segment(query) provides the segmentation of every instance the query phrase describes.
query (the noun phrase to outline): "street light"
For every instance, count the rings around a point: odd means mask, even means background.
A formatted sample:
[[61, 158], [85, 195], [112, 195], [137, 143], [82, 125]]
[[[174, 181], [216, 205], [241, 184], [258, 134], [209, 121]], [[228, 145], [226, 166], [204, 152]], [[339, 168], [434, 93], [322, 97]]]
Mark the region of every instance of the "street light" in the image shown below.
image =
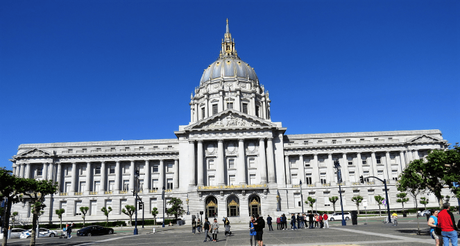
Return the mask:
[[302, 186], [302, 182], [301, 180], [299, 185], [300, 187], [301, 198], [302, 212], [302, 216], [304, 213], [304, 208], [303, 201]]
[[135, 222], [134, 235], [138, 235], [137, 222], [137, 213], [138, 203], [137, 205], [138, 197], [138, 190], [137, 186], [139, 175], [139, 170], [136, 170], [135, 173], [134, 191], [135, 201]]
[[163, 220], [162, 227], [165, 227], [165, 186], [163, 186], [162, 188], [162, 192], [163, 208]]
[[338, 160], [335, 160], [334, 163], [334, 167], [336, 168], [337, 172], [337, 178], [339, 187], [340, 201], [341, 208], [342, 214], [342, 226], [346, 226], [346, 222], [344, 217], [343, 204], [341, 188], [341, 184], [342, 180], [341, 175], [340, 165]]
[[188, 193], [187, 195], [186, 201], [187, 207], [187, 213], [185, 214], [190, 215], [189, 208], [189, 202]]
[[277, 200], [277, 211], [280, 211], [280, 196], [279, 191], [278, 189], [276, 198]]

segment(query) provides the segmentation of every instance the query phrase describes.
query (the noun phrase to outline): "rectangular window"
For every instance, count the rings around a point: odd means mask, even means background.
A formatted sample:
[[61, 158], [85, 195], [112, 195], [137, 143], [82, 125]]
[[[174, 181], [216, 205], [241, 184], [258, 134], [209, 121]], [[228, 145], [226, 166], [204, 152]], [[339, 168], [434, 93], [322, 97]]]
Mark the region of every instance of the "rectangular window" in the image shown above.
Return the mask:
[[99, 167], [95, 167], [94, 172], [95, 175], [100, 175], [101, 171], [101, 168]]
[[158, 190], [158, 179], [152, 179], [152, 190]]
[[353, 165], [353, 157], [347, 157], [348, 165]]
[[129, 191], [129, 180], [123, 180], [123, 191]]
[[79, 192], [84, 192], [85, 190], [86, 182], [82, 181], [81, 183], [80, 181]]
[[229, 159], [228, 162], [228, 168], [230, 169], [234, 169], [235, 167], [235, 160], [233, 159]]
[[114, 189], [115, 181], [114, 180], [110, 180], [109, 182], [108, 191], [113, 191]]
[[124, 165], [123, 165], [122, 169], [122, 173], [125, 174], [129, 173], [129, 166], [131, 165], [126, 164]]
[[67, 210], [67, 202], [65, 201], [61, 201], [60, 204], [60, 209], [64, 209], [66, 214]]
[[67, 192], [65, 193], [70, 192], [71, 182], [65, 182], [65, 187], [64, 192]]
[[376, 162], [377, 164], [381, 164], [381, 156], [376, 156]]
[[227, 105], [227, 109], [233, 109], [233, 102], [228, 102]]
[[158, 173], [159, 171], [159, 165], [155, 164], [154, 164], [152, 168], [154, 173]]
[[203, 106], [201, 109], [201, 119], [204, 119], [205, 117], [205, 109]]
[[128, 205], [127, 199], [121, 199], [120, 201], [120, 205], [119, 214], [123, 213], [122, 212], [122, 208], [123, 210], [127, 204]]
[[107, 208], [112, 206], [112, 200], [111, 199], [107, 199], [105, 202], [105, 207]]
[[249, 168], [256, 168], [255, 159], [256, 158], [249, 158]]
[[310, 167], [310, 163], [311, 159], [304, 159], [304, 166], [306, 167]]
[[255, 112], [257, 117], [259, 117], [259, 113], [260, 107], [258, 106], [257, 105], [255, 110], [257, 111]]
[[216, 184], [215, 177], [213, 176], [209, 176], [208, 179], [208, 185], [211, 186], [215, 186]]
[[42, 176], [43, 174], [43, 167], [38, 167], [37, 170], [37, 176]]
[[173, 163], [169, 163], [168, 165], [167, 163], [167, 172], [173, 172], [174, 170], [173, 171], [174, 164]]
[[306, 184], [309, 185], [313, 184], [312, 183], [312, 179], [311, 174], [307, 174], [306, 180]]
[[256, 184], [256, 174], [250, 174], [249, 177], [250, 175], [249, 180], [249, 182], [251, 185]]
[[363, 165], [367, 164], [367, 157], [362, 157], [362, 163]]
[[100, 181], [94, 181], [94, 187], [93, 191], [99, 191], [100, 189]]
[[246, 114], [248, 114], [248, 104], [247, 103], [243, 103], [242, 106], [242, 112]]
[[236, 181], [236, 179], [235, 175], [229, 175], [229, 185], [234, 185]]
[[218, 105], [217, 104], [213, 104], [212, 107], [212, 115], [214, 115], [218, 113]]
[[115, 174], [115, 165], [110, 165], [109, 168], [109, 174]]
[[292, 184], [295, 185], [299, 184], [298, 175], [296, 174], [292, 174], [291, 179]]
[[97, 215], [97, 202], [96, 200], [92, 200], [91, 202], [90, 200], [90, 214], [88, 215]]
[[152, 209], [158, 206], [157, 203], [157, 198], [151, 198], [150, 201], [150, 210], [148, 211], [150, 211], [154, 210]]
[[81, 215], [80, 207], [82, 206], [82, 201], [76, 201], [75, 204], [75, 209], [74, 216], [79, 215]]
[[81, 166], [80, 169], [80, 175], [86, 175], [86, 166]]
[[71, 175], [71, 166], [69, 165], [67, 165], [64, 169], [65, 176], [67, 176]]
[[167, 181], [167, 189], [172, 190], [173, 188], [173, 179], [172, 178], [168, 178]]
[[208, 169], [213, 170], [215, 169], [214, 163], [214, 159], [209, 159], [208, 162]]
[[332, 144], [336, 144], [337, 142], [337, 140], [332, 140]]

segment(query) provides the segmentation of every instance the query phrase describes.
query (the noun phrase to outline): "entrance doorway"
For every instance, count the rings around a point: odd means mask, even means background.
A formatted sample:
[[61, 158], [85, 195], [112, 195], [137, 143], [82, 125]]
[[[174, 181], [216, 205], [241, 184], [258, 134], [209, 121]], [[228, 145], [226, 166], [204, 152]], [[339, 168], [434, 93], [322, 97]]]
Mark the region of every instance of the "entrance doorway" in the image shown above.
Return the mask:
[[213, 196], [209, 196], [206, 200], [205, 204], [206, 210], [206, 214], [204, 215], [208, 218], [211, 218], [219, 216], [218, 215], [218, 204], [217, 199]]
[[260, 197], [256, 195], [251, 195], [249, 199], [249, 211], [250, 213], [249, 216], [258, 214], [261, 215], [261, 208]]
[[232, 195], [227, 198], [227, 216], [230, 217], [235, 217], [240, 215], [239, 212], [239, 198], [234, 195]]

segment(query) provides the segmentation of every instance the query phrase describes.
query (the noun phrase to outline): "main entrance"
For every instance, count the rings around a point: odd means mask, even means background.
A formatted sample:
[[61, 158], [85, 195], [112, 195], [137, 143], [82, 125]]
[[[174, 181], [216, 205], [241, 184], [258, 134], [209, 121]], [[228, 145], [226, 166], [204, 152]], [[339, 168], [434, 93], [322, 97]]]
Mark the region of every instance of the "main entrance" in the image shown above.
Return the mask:
[[205, 203], [206, 209], [206, 215], [205, 213], [206, 218], [210, 218], [217, 217], [218, 215], [218, 204], [217, 199], [213, 196], [208, 196]]
[[250, 216], [258, 214], [260, 215], [261, 214], [261, 210], [260, 197], [256, 195], [252, 195], [251, 197], [250, 195], [248, 202], [249, 200], [249, 208]]
[[230, 217], [235, 217], [240, 215], [239, 208], [239, 198], [234, 195], [232, 195], [227, 198], [227, 216]]

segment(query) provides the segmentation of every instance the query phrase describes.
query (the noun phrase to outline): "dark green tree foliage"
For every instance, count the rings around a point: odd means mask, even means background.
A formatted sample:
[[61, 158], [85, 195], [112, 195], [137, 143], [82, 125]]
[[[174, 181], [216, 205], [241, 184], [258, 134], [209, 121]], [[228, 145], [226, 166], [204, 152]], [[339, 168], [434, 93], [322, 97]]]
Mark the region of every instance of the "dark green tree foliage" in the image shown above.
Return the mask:
[[55, 210], [55, 212], [58, 216], [60, 220], [60, 229], [62, 229], [62, 216], [65, 212], [65, 209], [62, 208], [60, 209]]
[[170, 215], [174, 215], [176, 220], [180, 216], [185, 212], [182, 206], [183, 203], [181, 199], [173, 197], [168, 202], [168, 204], [172, 206], [165, 212]]
[[428, 200], [426, 197], [421, 197], [420, 199], [420, 203], [424, 205], [424, 209], [426, 210], [426, 207], [429, 202], [429, 198]]
[[359, 208], [360, 203], [363, 201], [363, 197], [361, 196], [353, 196], [351, 200], [356, 204], [357, 208], [357, 212], [358, 214], [360, 213]]
[[135, 206], [131, 205], [125, 205], [125, 208], [122, 209], [122, 213], [128, 216], [129, 216], [130, 220], [130, 225], [132, 225], [132, 217], [134, 214], [136, 209]]
[[335, 205], [338, 200], [338, 197], [336, 196], [331, 196], [333, 197], [329, 197], [329, 201], [333, 204], [333, 208], [334, 214], [336, 210], [335, 209]]
[[82, 214], [83, 222], [83, 226], [85, 226], [86, 215], [89, 210], [89, 207], [80, 207], [80, 210]]
[[442, 206], [443, 202], [441, 192], [444, 186], [448, 186], [457, 196], [460, 195], [460, 189], [455, 187], [454, 186], [453, 182], [458, 182], [460, 179], [460, 148], [457, 143], [454, 147], [446, 150], [433, 150], [427, 155], [426, 160], [422, 159], [418, 159], [411, 162], [407, 168], [402, 173], [398, 182], [400, 187], [403, 189], [407, 187], [411, 187], [411, 184], [419, 184], [418, 189], [422, 191], [428, 190], [436, 196], [440, 206]]
[[407, 193], [399, 193], [398, 195], [397, 193], [398, 200], [397, 198], [397, 202], [402, 204], [403, 212], [403, 213], [405, 212], [404, 207], [404, 203], [407, 203], [409, 200], [409, 198], [407, 198]]
[[383, 197], [379, 195], [375, 196], [374, 197], [375, 201], [378, 203], [379, 209], [379, 216], [381, 216], [381, 205], [383, 205], [383, 203], [384, 197]]
[[109, 206], [110, 207], [105, 208], [107, 207], [102, 207], [101, 210], [104, 214], [106, 217], [106, 226], [108, 225], [108, 221], [110, 212], [112, 212], [112, 208]]
[[151, 213], [154, 218], [154, 224], [156, 224], [156, 216], [157, 216], [159, 212], [157, 208], [158, 207], [154, 207], [151, 212]]
[[316, 199], [312, 198], [313, 197], [308, 197], [306, 202], [305, 200], [305, 203], [311, 207], [311, 211], [313, 214], [313, 207], [316, 202]]

